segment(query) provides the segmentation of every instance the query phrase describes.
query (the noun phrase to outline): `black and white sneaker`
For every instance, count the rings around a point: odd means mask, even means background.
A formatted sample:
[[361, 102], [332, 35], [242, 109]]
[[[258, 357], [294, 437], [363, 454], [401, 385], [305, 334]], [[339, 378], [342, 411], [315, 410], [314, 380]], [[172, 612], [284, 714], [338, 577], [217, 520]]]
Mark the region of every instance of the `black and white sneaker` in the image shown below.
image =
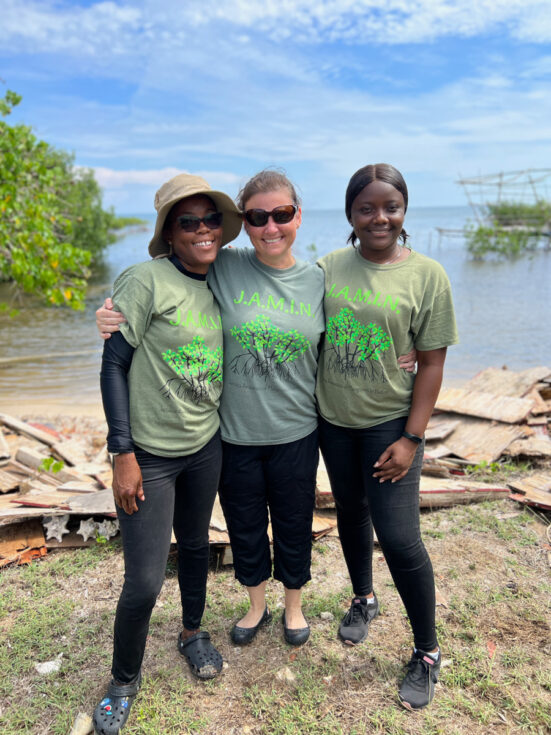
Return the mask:
[[355, 645], [360, 643], [367, 637], [369, 624], [377, 615], [379, 611], [378, 599], [374, 593], [374, 603], [368, 604], [366, 598], [354, 598], [348, 612], [342, 619], [339, 629], [339, 636], [342, 641], [349, 645]]
[[399, 697], [402, 705], [410, 711], [424, 708], [431, 702], [434, 696], [435, 685], [437, 681], [441, 664], [441, 654], [439, 650], [436, 661], [424, 651], [418, 650], [413, 652], [413, 654], [408, 665], [408, 671], [399, 689]]

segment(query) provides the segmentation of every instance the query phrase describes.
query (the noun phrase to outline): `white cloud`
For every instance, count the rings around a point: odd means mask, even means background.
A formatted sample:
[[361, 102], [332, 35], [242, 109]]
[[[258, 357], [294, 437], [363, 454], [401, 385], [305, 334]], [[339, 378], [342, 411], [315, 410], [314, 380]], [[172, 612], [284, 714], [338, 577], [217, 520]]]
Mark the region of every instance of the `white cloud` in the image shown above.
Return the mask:
[[[308, 43], [345, 41], [354, 44], [388, 45], [424, 42], [450, 36], [472, 37], [498, 31], [524, 41], [542, 43], [551, 40], [551, 17], [548, 0], [327, 0], [323, 2], [316, 0], [233, 0], [206, 5], [202, 0], [153, 2], [149, 0], [132, 3], [99, 2], [86, 7], [32, 0], [4, 0], [0, 38], [5, 46], [49, 53], [69, 52], [79, 56], [89, 55], [100, 61], [129, 55], [136, 59], [170, 49], [185, 57], [187, 44], [200, 28], [207, 40], [214, 29], [224, 29], [227, 35], [235, 34], [236, 47], [268, 37], [275, 43], [296, 42]], [[208, 54], [213, 60], [213, 48], [207, 47]]]
[[158, 187], [164, 182], [181, 173], [191, 173], [203, 177], [213, 186], [225, 186], [239, 183], [239, 177], [232, 172], [210, 171], [187, 171], [183, 169], [171, 167], [155, 170], [115, 170], [108, 167], [93, 167], [96, 179], [101, 186], [109, 189], [122, 188], [131, 185], [141, 185]]

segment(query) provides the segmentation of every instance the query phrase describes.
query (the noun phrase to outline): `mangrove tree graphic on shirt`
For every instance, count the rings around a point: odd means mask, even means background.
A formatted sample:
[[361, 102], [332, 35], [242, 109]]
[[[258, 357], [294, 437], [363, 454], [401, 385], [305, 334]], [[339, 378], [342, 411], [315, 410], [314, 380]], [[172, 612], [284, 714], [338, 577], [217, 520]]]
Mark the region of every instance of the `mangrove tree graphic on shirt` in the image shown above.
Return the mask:
[[220, 393], [222, 385], [222, 372], [223, 350], [221, 346], [214, 349], [208, 348], [203, 337], [196, 335], [190, 344], [178, 347], [176, 351], [169, 349], [162, 353], [162, 357], [170, 366], [178, 376], [167, 380], [161, 389], [164, 396], [170, 399], [173, 395], [179, 398], [186, 394], [193, 402], [197, 403], [210, 396], [215, 397]]
[[290, 377], [291, 369], [297, 367], [293, 363], [307, 351], [310, 346], [309, 340], [295, 329], [286, 332], [273, 324], [267, 315], [259, 315], [253, 320], [231, 328], [231, 334], [243, 348], [244, 353], [233, 358], [229, 366], [234, 373], [249, 374], [254, 374], [267, 378], [277, 375], [286, 380]]
[[379, 361], [382, 353], [389, 349], [393, 339], [382, 328], [373, 323], [363, 324], [356, 319], [352, 310], [344, 307], [339, 313], [329, 319], [327, 323], [325, 341], [325, 352], [329, 352], [327, 364], [328, 369], [346, 376], [369, 378], [374, 381], [385, 382], [384, 372]]

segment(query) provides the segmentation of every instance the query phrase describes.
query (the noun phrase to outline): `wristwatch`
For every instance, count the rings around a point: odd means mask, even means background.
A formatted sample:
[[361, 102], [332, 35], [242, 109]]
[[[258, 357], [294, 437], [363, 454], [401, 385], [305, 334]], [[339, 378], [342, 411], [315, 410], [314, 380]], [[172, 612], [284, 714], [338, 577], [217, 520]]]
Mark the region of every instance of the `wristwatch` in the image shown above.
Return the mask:
[[402, 436], [418, 444], [420, 444], [423, 442], [423, 438], [411, 433], [407, 431], [402, 431]]

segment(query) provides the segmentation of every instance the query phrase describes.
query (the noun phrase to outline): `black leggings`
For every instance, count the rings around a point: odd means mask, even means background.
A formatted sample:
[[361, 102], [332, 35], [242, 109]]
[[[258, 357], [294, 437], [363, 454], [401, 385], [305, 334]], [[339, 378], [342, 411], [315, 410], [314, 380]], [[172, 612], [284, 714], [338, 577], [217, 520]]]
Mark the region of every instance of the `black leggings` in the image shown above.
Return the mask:
[[320, 445], [330, 480], [336, 506], [340, 539], [355, 595], [365, 595], [372, 592], [373, 527], [396, 586], [411, 622], [416, 647], [426, 651], [434, 649], [437, 644], [435, 625], [435, 589], [432, 565], [420, 535], [419, 484], [424, 446], [419, 447], [407, 475], [401, 481], [379, 483], [378, 478], [373, 478], [374, 463], [385, 449], [400, 437], [407, 421], [406, 417], [392, 420], [368, 429], [350, 429], [334, 425], [320, 418]]
[[221, 468], [221, 440], [218, 432], [202, 449], [191, 455], [175, 458], [159, 457], [137, 448], [135, 453], [142, 472], [145, 501], [137, 501], [139, 510], [130, 515], [117, 506], [117, 512], [121, 528], [125, 566], [124, 584], [118, 604], [115, 621], [112, 675], [118, 682], [127, 683], [133, 680], [139, 672], [143, 658], [151, 613], [164, 580], [173, 526], [178, 546], [178, 576], [183, 614], [183, 626], [190, 631], [199, 628], [205, 604], [209, 554], [208, 530]]
[[243, 446], [223, 442], [223, 467], [219, 493], [222, 506], [227, 523], [234, 560], [235, 577], [245, 586], [254, 587], [271, 577], [272, 567], [268, 534], [268, 508], [273, 529], [274, 563], [273, 576], [289, 589], [300, 589], [310, 578], [312, 518], [315, 499], [315, 482], [319, 457], [317, 428], [312, 434], [293, 442], [277, 445]]

